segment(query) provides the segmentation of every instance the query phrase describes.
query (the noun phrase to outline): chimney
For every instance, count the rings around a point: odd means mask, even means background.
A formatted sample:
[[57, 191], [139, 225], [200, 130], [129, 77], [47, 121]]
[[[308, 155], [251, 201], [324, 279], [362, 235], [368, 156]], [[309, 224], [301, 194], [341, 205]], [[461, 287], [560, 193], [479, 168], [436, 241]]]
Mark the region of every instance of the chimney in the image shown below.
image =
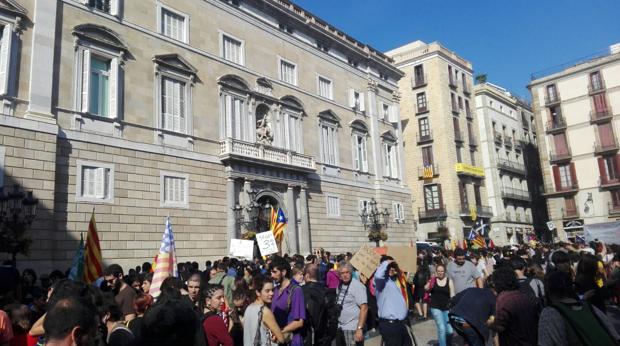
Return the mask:
[[620, 43], [615, 43], [617, 44], [610, 45], [610, 54], [616, 54], [620, 53]]

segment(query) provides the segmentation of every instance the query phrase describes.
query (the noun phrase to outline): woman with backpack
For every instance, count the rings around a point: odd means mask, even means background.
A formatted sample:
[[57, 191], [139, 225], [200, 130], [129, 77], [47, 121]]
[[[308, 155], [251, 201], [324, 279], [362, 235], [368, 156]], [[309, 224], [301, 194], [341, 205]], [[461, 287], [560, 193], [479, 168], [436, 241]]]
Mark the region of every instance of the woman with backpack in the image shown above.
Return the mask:
[[252, 287], [255, 298], [254, 302], [246, 308], [244, 316], [244, 346], [270, 346], [272, 343], [272, 335], [278, 343], [285, 343], [285, 337], [278, 325], [274, 316], [269, 306], [271, 304], [274, 294], [274, 289], [273, 282], [263, 276], [259, 275], [253, 279]]
[[450, 298], [454, 296], [454, 289], [453, 284], [446, 275], [446, 268], [444, 264], [438, 263], [435, 268], [435, 274], [424, 287], [425, 291], [430, 295], [430, 312], [436, 324], [438, 336], [438, 341], [440, 346], [451, 345], [451, 341], [453, 330], [449, 322], [448, 314], [449, 312], [449, 304]]
[[225, 299], [224, 292], [224, 287], [218, 284], [208, 284], [203, 291], [203, 296], [206, 312], [203, 322], [203, 327], [206, 339], [209, 346], [233, 346], [233, 341], [223, 320], [219, 314], [223, 305]]

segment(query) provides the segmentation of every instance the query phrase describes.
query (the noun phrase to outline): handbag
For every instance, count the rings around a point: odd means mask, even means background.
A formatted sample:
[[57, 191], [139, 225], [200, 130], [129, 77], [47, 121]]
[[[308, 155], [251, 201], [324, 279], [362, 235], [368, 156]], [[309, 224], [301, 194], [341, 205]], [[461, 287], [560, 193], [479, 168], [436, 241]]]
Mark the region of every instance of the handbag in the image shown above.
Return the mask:
[[433, 288], [436, 283], [436, 277], [432, 276], [430, 280], [429, 289], [425, 291], [424, 295], [423, 296], [423, 302], [428, 303], [430, 303], [431, 299], [431, 292]]

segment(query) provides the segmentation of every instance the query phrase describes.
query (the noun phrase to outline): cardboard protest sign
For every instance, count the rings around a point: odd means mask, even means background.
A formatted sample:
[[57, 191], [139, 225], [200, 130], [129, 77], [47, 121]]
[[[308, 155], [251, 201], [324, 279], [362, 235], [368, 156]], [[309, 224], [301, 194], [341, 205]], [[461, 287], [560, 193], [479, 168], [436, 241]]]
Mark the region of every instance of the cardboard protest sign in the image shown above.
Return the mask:
[[358, 250], [352, 258], [350, 262], [360, 273], [364, 274], [368, 279], [372, 275], [379, 265], [381, 256], [372, 249], [364, 245]]
[[278, 251], [277, 243], [273, 234], [270, 230], [265, 232], [257, 233], [256, 238], [257, 243], [262, 256], [267, 256], [274, 253], [277, 253]]
[[417, 272], [417, 251], [416, 247], [402, 246], [393, 246], [391, 245], [387, 247], [387, 255], [393, 257], [398, 264], [401, 270], [406, 272], [413, 273]]
[[231, 239], [229, 252], [230, 257], [238, 257], [247, 259], [252, 260], [253, 258], [254, 242], [250, 240]]

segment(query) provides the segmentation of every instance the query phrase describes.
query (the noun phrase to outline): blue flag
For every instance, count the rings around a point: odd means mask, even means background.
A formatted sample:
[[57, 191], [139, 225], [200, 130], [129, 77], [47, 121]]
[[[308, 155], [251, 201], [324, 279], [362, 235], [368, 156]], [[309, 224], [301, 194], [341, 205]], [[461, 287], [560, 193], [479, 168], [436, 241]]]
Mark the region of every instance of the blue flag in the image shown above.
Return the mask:
[[72, 266], [68, 278], [75, 281], [82, 281], [83, 277], [84, 261], [84, 243], [83, 236], [84, 235], [80, 234], [81, 237], [79, 245], [74, 256]]

